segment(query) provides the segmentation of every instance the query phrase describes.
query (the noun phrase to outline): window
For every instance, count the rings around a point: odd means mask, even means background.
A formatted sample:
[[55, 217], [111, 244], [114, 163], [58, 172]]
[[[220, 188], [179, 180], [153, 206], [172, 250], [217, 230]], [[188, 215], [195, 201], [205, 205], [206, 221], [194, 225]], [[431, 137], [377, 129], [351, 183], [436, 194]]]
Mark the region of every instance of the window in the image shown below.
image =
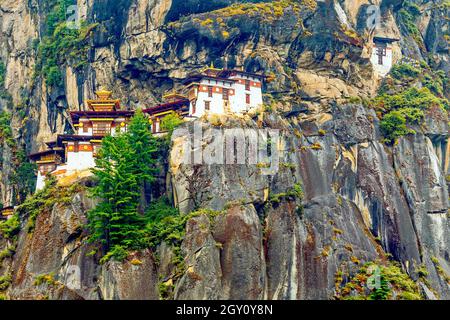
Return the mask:
[[96, 157], [98, 155], [101, 148], [101, 145], [94, 145], [93, 148], [93, 156]]
[[229, 90], [224, 88], [223, 91], [223, 100], [224, 100], [228, 101], [229, 99]]
[[88, 125], [85, 123], [84, 122], [83, 129], [83, 133], [88, 133], [89, 129]]
[[44, 161], [50, 161], [55, 159], [55, 155], [51, 154], [50, 155], [46, 155], [41, 157], [41, 160]]
[[213, 87], [212, 86], [208, 86], [208, 97], [212, 97], [213, 95]]
[[104, 122], [98, 122], [93, 124], [93, 135], [97, 135], [102, 136], [109, 135], [111, 132], [111, 127], [110, 123]]
[[386, 55], [386, 44], [377, 44], [376, 47], [376, 53], [378, 57], [378, 63], [379, 65], [383, 65], [383, 57], [387, 56]]
[[246, 94], [246, 104], [250, 104], [251, 102], [250, 98], [250, 94]]
[[210, 110], [210, 101], [205, 101], [205, 110], [208, 111]]
[[39, 166], [39, 169], [41, 173], [41, 175], [45, 176], [46, 175], [49, 173], [53, 172], [56, 168], [56, 166], [51, 164], [47, 164], [49, 165], [43, 165]]
[[250, 91], [250, 80], [245, 80], [245, 90]]

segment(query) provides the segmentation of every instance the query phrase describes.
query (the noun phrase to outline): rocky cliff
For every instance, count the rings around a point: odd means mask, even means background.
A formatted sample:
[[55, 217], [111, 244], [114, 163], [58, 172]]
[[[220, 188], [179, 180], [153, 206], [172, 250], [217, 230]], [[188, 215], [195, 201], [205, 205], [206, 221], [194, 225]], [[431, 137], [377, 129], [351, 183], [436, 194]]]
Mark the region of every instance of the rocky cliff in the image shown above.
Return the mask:
[[[181, 161], [188, 137], [174, 135], [168, 160], [166, 192], [185, 215], [201, 207], [221, 214], [198, 214], [187, 222], [185, 235], [178, 252], [164, 243], [155, 250], [132, 253], [125, 262], [99, 263], [100, 255], [86, 240], [86, 212], [95, 205], [82, 188], [71, 190], [65, 200], [39, 209], [32, 233], [27, 230], [31, 213], [21, 212], [21, 230], [15, 239], [0, 235], [1, 273], [0, 289], [10, 299], [219, 299], [329, 299], [346, 294], [341, 289], [366, 262], [389, 263], [396, 260], [424, 297], [430, 299], [450, 299], [449, 180], [448, 112], [438, 108], [426, 109], [423, 123], [413, 125], [414, 132], [399, 137], [394, 144], [384, 143], [380, 110], [368, 102], [382, 91], [392, 95], [401, 87], [422, 87], [413, 79], [406, 84], [378, 78], [369, 61], [374, 31], [367, 22], [370, 5], [379, 5], [382, 31], [399, 39], [394, 45], [394, 61], [426, 61], [429, 72], [448, 72], [448, 1], [377, 1], [207, 1], [132, 0], [75, 2], [83, 24], [71, 48], [78, 56], [44, 54], [46, 46], [63, 50], [49, 29], [59, 7], [72, 1], [24, 1], [0, 0], [0, 60], [5, 69], [0, 76], [0, 111], [7, 115], [9, 131], [0, 127], [1, 148], [0, 202], [6, 205], [21, 204], [30, 188], [19, 178], [26, 168], [20, 153], [38, 151], [56, 134], [71, 130], [67, 117], [67, 111], [83, 108], [82, 104], [100, 86], [109, 87], [127, 108], [134, 109], [160, 102], [163, 91], [177, 86], [189, 72], [213, 63], [217, 66], [262, 71], [274, 79], [265, 88], [265, 106], [259, 114], [234, 117], [207, 118], [199, 120], [203, 128], [202, 147], [215, 144], [215, 128], [272, 128], [280, 131], [280, 169], [272, 175], [261, 175], [262, 164], [218, 165], [189, 165]], [[448, 80], [443, 81], [440, 98], [448, 97]], [[57, 61], [59, 73], [52, 72], [51, 57]], [[181, 255], [184, 267], [180, 269], [174, 261]], [[292, 192], [300, 185], [304, 192]]]

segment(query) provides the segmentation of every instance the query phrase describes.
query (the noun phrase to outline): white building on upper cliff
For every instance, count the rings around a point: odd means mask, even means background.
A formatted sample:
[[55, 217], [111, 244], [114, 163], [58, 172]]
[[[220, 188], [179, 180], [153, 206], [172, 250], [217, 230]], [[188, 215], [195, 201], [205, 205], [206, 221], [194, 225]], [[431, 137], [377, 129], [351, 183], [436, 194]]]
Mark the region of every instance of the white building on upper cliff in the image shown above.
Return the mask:
[[375, 71], [379, 76], [383, 77], [387, 75], [391, 69], [393, 65], [393, 43], [400, 40], [392, 38], [377, 36], [375, 36], [373, 40], [373, 45], [372, 50], [371, 61]]
[[257, 107], [262, 106], [263, 102], [262, 95], [262, 88], [264, 76], [258, 74], [246, 72], [238, 70], [228, 70], [218, 69], [211, 66], [199, 73], [190, 76], [182, 82], [185, 86], [184, 92], [190, 103], [189, 115], [193, 117], [200, 117], [207, 113], [225, 114], [230, 113], [242, 113]]

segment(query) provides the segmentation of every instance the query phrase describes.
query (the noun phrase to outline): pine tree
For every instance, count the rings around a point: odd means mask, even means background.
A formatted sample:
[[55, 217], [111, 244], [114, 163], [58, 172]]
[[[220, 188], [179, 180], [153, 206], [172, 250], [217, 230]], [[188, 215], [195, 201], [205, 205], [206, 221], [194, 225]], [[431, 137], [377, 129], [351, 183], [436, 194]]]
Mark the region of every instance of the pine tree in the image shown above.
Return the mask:
[[89, 226], [92, 232], [91, 241], [100, 241], [104, 246], [106, 250], [119, 246], [123, 248], [138, 249], [142, 244], [142, 234], [145, 223], [143, 216], [139, 214], [138, 209], [142, 195], [143, 186], [154, 181], [155, 167], [155, 155], [158, 151], [155, 139], [151, 134], [147, 121], [142, 113], [138, 111], [131, 121], [128, 132], [120, 134], [114, 137], [109, 136], [104, 138], [102, 142], [102, 147], [96, 160], [96, 168], [92, 170], [98, 181], [97, 185], [92, 188], [92, 195], [103, 200], [89, 214]]
[[132, 160], [133, 172], [136, 177], [141, 190], [139, 211], [142, 213], [147, 205], [147, 198], [145, 192], [156, 179], [155, 176], [157, 172], [156, 165], [158, 153], [158, 143], [151, 133], [149, 122], [141, 110], [137, 110], [128, 128], [130, 142], [133, 147], [136, 157]]

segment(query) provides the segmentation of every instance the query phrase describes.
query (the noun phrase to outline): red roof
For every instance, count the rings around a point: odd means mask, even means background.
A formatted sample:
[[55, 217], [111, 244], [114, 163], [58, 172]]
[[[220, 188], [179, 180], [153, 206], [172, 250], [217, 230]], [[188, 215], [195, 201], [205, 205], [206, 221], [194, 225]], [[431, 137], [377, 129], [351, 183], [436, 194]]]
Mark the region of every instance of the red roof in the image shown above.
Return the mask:
[[121, 117], [122, 116], [126, 117], [130, 117], [134, 115], [134, 111], [121, 110], [119, 111], [74, 111], [70, 112], [71, 117], [73, 122], [78, 123], [80, 118], [83, 117], [91, 117], [93, 116], [101, 118]]
[[156, 113], [161, 112], [172, 110], [176, 110], [180, 109], [184, 107], [188, 107], [189, 105], [189, 100], [185, 99], [181, 100], [179, 100], [172, 102], [167, 103], [158, 105], [147, 109], [144, 109], [143, 112], [148, 114], [151, 115]]
[[28, 155], [28, 158], [33, 159], [40, 157], [44, 155], [53, 154], [58, 152], [59, 151], [51, 150], [48, 150], [44, 151], [31, 154]]
[[221, 71], [220, 76], [224, 77], [228, 77], [232, 75], [234, 73], [242, 74], [254, 77], [260, 78], [264, 78], [265, 76], [261, 74], [253, 73], [240, 70], [234, 69], [223, 69], [225, 70]]

